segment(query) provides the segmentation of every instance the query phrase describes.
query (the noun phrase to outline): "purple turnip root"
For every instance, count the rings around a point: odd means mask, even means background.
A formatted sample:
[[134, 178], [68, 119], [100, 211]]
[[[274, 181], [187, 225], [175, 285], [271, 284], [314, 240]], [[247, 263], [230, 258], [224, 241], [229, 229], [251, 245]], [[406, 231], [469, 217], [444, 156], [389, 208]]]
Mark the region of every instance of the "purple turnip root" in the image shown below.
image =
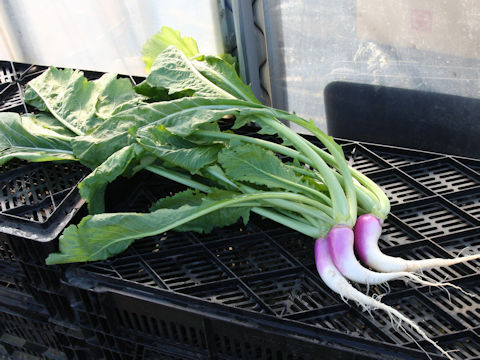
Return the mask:
[[378, 309], [385, 311], [390, 317], [392, 321], [396, 320], [398, 327], [407, 333], [407, 330], [403, 324], [407, 325], [437, 349], [445, 356], [449, 359], [453, 358], [426, 334], [416, 323], [395, 309], [371, 297], [370, 297], [355, 289], [340, 272], [335, 265], [331, 257], [329, 243], [327, 238], [318, 238], [315, 243], [314, 251], [316, 267], [319, 274], [324, 283], [333, 291], [340, 295], [344, 301], [351, 300], [367, 311]]
[[422, 285], [431, 286], [442, 286], [449, 285], [455, 287], [454, 285], [446, 283], [428, 281], [424, 280], [419, 276], [406, 271], [390, 272], [378, 272], [372, 271], [364, 267], [356, 258], [354, 252], [354, 233], [351, 228], [347, 226], [337, 225], [330, 230], [328, 237], [329, 248], [332, 259], [335, 265], [345, 278], [354, 282], [367, 285], [380, 285], [392, 280], [402, 280], [406, 282], [414, 282]]
[[356, 253], [364, 264], [377, 271], [384, 272], [414, 272], [436, 267], [449, 266], [474, 260], [480, 259], [480, 254], [459, 257], [451, 259], [436, 258], [420, 260], [408, 260], [398, 257], [390, 256], [382, 253], [378, 245], [378, 240], [382, 231], [382, 223], [380, 219], [371, 214], [365, 214], [358, 217], [354, 229], [354, 244]]

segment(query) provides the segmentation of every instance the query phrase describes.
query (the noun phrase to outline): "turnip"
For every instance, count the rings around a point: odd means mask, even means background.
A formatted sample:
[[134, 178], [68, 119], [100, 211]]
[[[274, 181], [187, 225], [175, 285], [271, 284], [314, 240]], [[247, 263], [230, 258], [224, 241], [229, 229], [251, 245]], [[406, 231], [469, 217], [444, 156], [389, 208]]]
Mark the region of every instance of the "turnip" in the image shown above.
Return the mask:
[[403, 323], [409, 326], [424, 339], [431, 344], [449, 359], [453, 359], [450, 355], [431, 339], [428, 336], [416, 323], [395, 309], [373, 298], [368, 296], [357, 290], [347, 281], [337, 268], [333, 261], [331, 256], [329, 242], [327, 238], [320, 238], [315, 241], [314, 251], [315, 261], [317, 270], [322, 280], [330, 289], [338, 294], [345, 300], [350, 300], [361, 306], [365, 310], [370, 311], [376, 309], [384, 310], [392, 319], [397, 319], [399, 327], [406, 331], [402, 326]]
[[[328, 236], [329, 250], [333, 261], [338, 270], [349, 280], [361, 284], [368, 285], [381, 285], [393, 280], [402, 280], [407, 283], [412, 282], [425, 286], [442, 287], [449, 286], [457, 289], [468, 295], [474, 295], [465, 291], [458, 286], [451, 283], [445, 282], [428, 281], [423, 279], [420, 275], [413, 274], [408, 271], [376, 272], [368, 269], [361, 265], [355, 256], [354, 251], [354, 233], [351, 228], [344, 226], [335, 226], [329, 232]], [[385, 256], [385, 262], [388, 262], [388, 256]]]
[[370, 214], [365, 214], [358, 217], [357, 221], [354, 228], [355, 239], [354, 243], [355, 249], [361, 261], [373, 269], [384, 272], [393, 272], [404, 271], [411, 272], [418, 271], [436, 267], [449, 266], [473, 260], [480, 259], [480, 254], [477, 254], [449, 259], [438, 258], [418, 260], [408, 260], [398, 257], [389, 256], [381, 252], [378, 245], [378, 240], [382, 231], [382, 221], [374, 215]]
[[[354, 247], [363, 263], [374, 270], [381, 272], [413, 272], [436, 267], [449, 266], [478, 259], [480, 258], [480, 254], [459, 257], [452, 259], [444, 259], [440, 258], [420, 260], [406, 260], [402, 258], [389, 256], [382, 253], [378, 246], [378, 240], [381, 234], [383, 221], [388, 215], [390, 211], [390, 203], [388, 197], [378, 185], [366, 176], [353, 168], [349, 168], [350, 175], [345, 171], [346, 163], [339, 154], [335, 155], [329, 146], [330, 154], [319, 148], [311, 146], [326, 163], [338, 169], [342, 176], [343, 186], [347, 189], [355, 186], [357, 199], [366, 213], [359, 216], [355, 222], [354, 231]], [[308, 130], [326, 145], [330, 140], [318, 129], [310, 123], [301, 119], [293, 120]], [[352, 276], [360, 278], [359, 273], [371, 275], [357, 263], [354, 271], [351, 267]], [[347, 263], [353, 267], [353, 254], [348, 247], [350, 259]], [[356, 179], [356, 184], [352, 185], [350, 178]], [[436, 282], [429, 285], [437, 286]], [[449, 283], [450, 286], [457, 287]]]

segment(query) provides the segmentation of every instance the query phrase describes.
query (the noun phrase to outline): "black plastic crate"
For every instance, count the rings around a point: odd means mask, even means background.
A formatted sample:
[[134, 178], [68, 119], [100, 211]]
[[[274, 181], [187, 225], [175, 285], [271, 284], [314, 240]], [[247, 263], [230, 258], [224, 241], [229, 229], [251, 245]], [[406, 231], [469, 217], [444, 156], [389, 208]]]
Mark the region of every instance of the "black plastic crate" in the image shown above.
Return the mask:
[[0, 64], [0, 84], [7, 84], [13, 82], [17, 79], [17, 76], [12, 63], [10, 62], [5, 61]]
[[68, 360], [65, 354], [54, 349], [49, 348], [33, 343], [24, 340], [24, 339], [13, 336], [7, 335], [2, 336], [0, 339], [0, 359], [3, 360]]
[[357, 144], [350, 144], [343, 146], [345, 157], [350, 166], [363, 173], [367, 174], [384, 169], [389, 168], [390, 165], [384, 160], [368, 149]]
[[0, 61], [0, 111], [8, 111], [20, 113], [24, 113], [30, 111], [30, 107], [25, 104], [23, 96], [26, 83], [43, 72], [46, 68], [45, 66], [41, 66], [14, 62]]
[[438, 194], [447, 194], [452, 192], [456, 192], [478, 186], [480, 180], [480, 176], [476, 172], [451, 158], [442, 158], [425, 162], [420, 167], [414, 165], [402, 167], [402, 170], [411, 176], [418, 182], [427, 187], [432, 191]]
[[[76, 301], [75, 310], [78, 320], [84, 319], [83, 326], [100, 334], [103, 342], [106, 334], [116, 341], [123, 338], [135, 339], [134, 345], [123, 341], [122, 353], [142, 358], [137, 346], [162, 350], [165, 343], [174, 344], [171, 353], [187, 358], [254, 359], [313, 359], [320, 358], [358, 359], [379, 358], [405, 359], [426, 358], [415, 342], [429, 351], [432, 358], [441, 358], [429, 344], [418, 338], [412, 339], [392, 325], [388, 316], [377, 311], [373, 317], [346, 303], [322, 284], [314, 268], [312, 240], [277, 224], [253, 215], [248, 225], [236, 224], [205, 235], [169, 232], [156, 237], [138, 240], [123, 254], [106, 261], [73, 266], [68, 273], [68, 282]], [[469, 161], [439, 154], [421, 152], [361, 143], [344, 144], [346, 155], [383, 187], [392, 202], [392, 212], [386, 221], [379, 244], [387, 253], [408, 258], [455, 257], [464, 246], [470, 247], [467, 251], [478, 251], [480, 236], [479, 204], [476, 200], [480, 182], [476, 169], [469, 168]], [[432, 289], [394, 281], [390, 286], [391, 293], [382, 299], [419, 323], [422, 328], [444, 348], [459, 350], [451, 355], [459, 359], [474, 359], [480, 357], [477, 303], [455, 290], [450, 290], [452, 306], [448, 307], [448, 293], [444, 290]], [[473, 262], [424, 272], [435, 280], [448, 280], [478, 295], [479, 263]], [[171, 189], [172, 184], [162, 186], [162, 180], [147, 176], [144, 184], [139, 177], [133, 183], [141, 201], [130, 203], [135, 209], [144, 208], [159, 195], [151, 189]], [[370, 287], [370, 293], [385, 293], [381, 287]], [[116, 203], [123, 210], [127, 204]]]
[[[392, 332], [398, 337], [400, 333], [394, 328], [385, 334], [379, 323], [374, 323], [371, 318], [344, 304], [339, 304], [298, 313], [294, 311], [282, 318], [269, 315], [251, 308], [228, 307], [213, 298], [206, 302], [186, 295], [181, 296], [165, 290], [152, 291], [147, 296], [142, 289], [133, 285], [127, 288], [122, 285], [105, 287], [103, 282], [97, 282], [99, 291], [76, 288], [77, 294], [83, 298], [88, 311], [83, 311], [83, 306], [79, 305], [78, 310], [79, 319], [89, 319], [82, 325], [92, 330], [97, 337], [95, 344], [102, 343], [106, 353], [120, 352], [129, 358], [136, 356], [143, 359], [143, 354], [137, 351], [142, 346], [162, 351], [167, 347], [171, 354], [183, 359], [197, 358], [244, 359], [317, 359], [321, 357], [332, 359], [396, 359], [400, 358], [423, 359], [426, 355], [417, 349], [396, 344]], [[468, 332], [470, 336], [478, 340], [475, 335]], [[434, 360], [441, 357], [431, 355]]]
[[[60, 280], [64, 266], [45, 266], [45, 259], [49, 253], [56, 251], [58, 247], [58, 236], [69, 223], [77, 221], [85, 214], [84, 200], [79, 195], [77, 184], [90, 172], [85, 167], [73, 162], [28, 163], [24, 161], [12, 160], [0, 167], [0, 285], [7, 287], [14, 287], [34, 296], [37, 300], [43, 303], [53, 316], [65, 317], [68, 313], [69, 303], [61, 288]], [[29, 110], [23, 100], [24, 87], [27, 82], [42, 73], [47, 68], [34, 65], [6, 62], [0, 62], [0, 111], [8, 111], [22, 113]]]
[[21, 275], [22, 279], [23, 289], [34, 296], [52, 311], [51, 315], [66, 316], [69, 308], [67, 298], [62, 292], [60, 278], [63, 272], [64, 266], [46, 266], [45, 259], [50, 253], [58, 249], [58, 238], [61, 232], [69, 223], [78, 221], [85, 213], [84, 201], [79, 195], [76, 185], [88, 173], [85, 168], [74, 163], [54, 163], [26, 164], [22, 162], [12, 162], [1, 168], [0, 175], [0, 209], [0, 268], [8, 269], [11, 274], [16, 273]]
[[49, 315], [45, 308], [30, 296], [22, 292], [10, 289], [0, 288], [0, 343], [7, 352], [12, 358], [21, 356], [14, 353], [22, 353], [31, 355], [36, 359], [76, 359], [91, 359], [91, 353], [79, 328], [73, 329], [70, 326], [70, 332], [66, 331], [64, 326], [57, 325], [50, 320]]
[[28, 283], [25, 279], [23, 272], [19, 264], [5, 263], [0, 262], [0, 289], [10, 289], [26, 294], [30, 294], [31, 290]]
[[[16, 259], [36, 263], [43, 263], [46, 256], [53, 248], [48, 249], [46, 244], [55, 239], [78, 211], [84, 203], [75, 186], [89, 172], [84, 167], [72, 162], [49, 163], [18, 164], [17, 168], [10, 169], [0, 174], [0, 184], [1, 188], [0, 199], [0, 231], [2, 235], [0, 241], [4, 252], [10, 253]], [[28, 246], [30, 251], [24, 251], [21, 238], [30, 240]], [[35, 243], [43, 245], [38, 247], [40, 251], [31, 251]]]

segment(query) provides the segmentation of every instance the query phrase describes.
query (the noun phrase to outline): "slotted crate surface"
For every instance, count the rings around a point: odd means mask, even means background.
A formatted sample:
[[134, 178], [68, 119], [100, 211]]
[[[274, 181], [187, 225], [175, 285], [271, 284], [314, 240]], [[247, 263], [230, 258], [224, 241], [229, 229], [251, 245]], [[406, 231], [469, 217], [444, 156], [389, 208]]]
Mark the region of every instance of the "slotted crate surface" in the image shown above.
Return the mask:
[[424, 185], [436, 193], [441, 194], [449, 193], [471, 188], [478, 185], [479, 179], [478, 174], [465, 167], [460, 163], [443, 158], [428, 162], [423, 163], [421, 167], [416, 166], [406, 167], [403, 169], [418, 182]]
[[410, 151], [411, 150], [384, 146], [378, 146], [369, 144], [368, 149], [388, 163], [391, 167], [398, 167], [422, 162], [439, 157], [443, 157], [440, 155], [431, 153], [423, 152], [419, 153]]
[[0, 66], [0, 84], [8, 83], [12, 82], [16, 80], [16, 76], [14, 68], [11, 63], [7, 62], [2, 62]]
[[24, 113], [32, 110], [25, 103], [23, 97], [26, 83], [43, 72], [47, 68], [44, 66], [9, 62], [5, 61], [0, 61], [0, 111], [10, 111], [20, 113]]
[[451, 202], [452, 202], [463, 210], [467, 212], [472, 216], [480, 220], [480, 188], [474, 188], [474, 189], [462, 192], [455, 193], [448, 197]]
[[409, 204], [409, 207], [393, 208], [392, 212], [404, 222], [408, 224], [415, 230], [426, 237], [432, 237], [476, 227], [478, 221], [473, 221], [470, 217], [457, 210], [447, 202], [441, 201], [442, 200], [433, 198], [421, 203]]
[[384, 160], [374, 154], [364, 147], [360, 147], [354, 144], [350, 144], [343, 147], [346, 159], [350, 166], [361, 172], [366, 174], [383, 169], [389, 166]]
[[76, 185], [88, 174], [87, 169], [76, 163], [38, 163], [26, 164], [22, 162], [12, 161], [0, 167], [0, 261], [9, 262], [14, 262], [19, 260], [36, 263], [45, 267], [44, 259], [54, 247], [52, 243], [68, 222], [80, 209], [84, 202], [76, 189]]
[[5, 215], [13, 215], [24, 218], [33, 222], [45, 223], [65, 198], [65, 192], [75, 187], [78, 182], [85, 176], [85, 170], [77, 164], [71, 163], [60, 164], [50, 163], [45, 164], [35, 164], [32, 166], [28, 165], [21, 167], [17, 173], [11, 171], [0, 175], [0, 211]]
[[0, 109], [6, 112], [6, 110], [23, 112], [24, 109], [23, 104], [24, 104], [23, 100], [20, 86], [16, 83], [12, 83], [8, 84], [3, 84], [5, 85], [0, 84]]
[[416, 200], [432, 195], [432, 192], [416, 183], [411, 181], [408, 177], [402, 176], [402, 174], [395, 171], [389, 172], [380, 172], [371, 176], [371, 179], [375, 181], [385, 192], [389, 198], [391, 206]]

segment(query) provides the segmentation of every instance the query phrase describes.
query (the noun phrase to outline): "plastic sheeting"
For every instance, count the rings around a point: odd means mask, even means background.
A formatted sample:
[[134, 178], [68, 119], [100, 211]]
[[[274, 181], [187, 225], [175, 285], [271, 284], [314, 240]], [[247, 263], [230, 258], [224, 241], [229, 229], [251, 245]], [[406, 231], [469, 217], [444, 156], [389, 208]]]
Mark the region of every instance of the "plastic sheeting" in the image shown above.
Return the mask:
[[269, 7], [266, 35], [268, 40], [269, 34], [277, 34], [278, 56], [268, 61], [275, 61], [271, 75], [272, 87], [283, 90], [283, 100], [276, 105], [308, 118], [313, 118], [320, 127], [326, 130], [326, 119], [324, 107], [324, 89], [330, 82], [343, 81], [389, 86], [477, 98], [480, 98], [480, 3], [474, 0], [263, 0]]
[[141, 52], [142, 44], [164, 25], [180, 30], [182, 35], [193, 36], [199, 44], [200, 51], [207, 53], [223, 53], [223, 48], [217, 0], [178, 0], [172, 1], [162, 0], [85, 0], [79, 1], [57, 0], [0, 0], [0, 59], [44, 65], [49, 65], [139, 75], [144, 74]]

